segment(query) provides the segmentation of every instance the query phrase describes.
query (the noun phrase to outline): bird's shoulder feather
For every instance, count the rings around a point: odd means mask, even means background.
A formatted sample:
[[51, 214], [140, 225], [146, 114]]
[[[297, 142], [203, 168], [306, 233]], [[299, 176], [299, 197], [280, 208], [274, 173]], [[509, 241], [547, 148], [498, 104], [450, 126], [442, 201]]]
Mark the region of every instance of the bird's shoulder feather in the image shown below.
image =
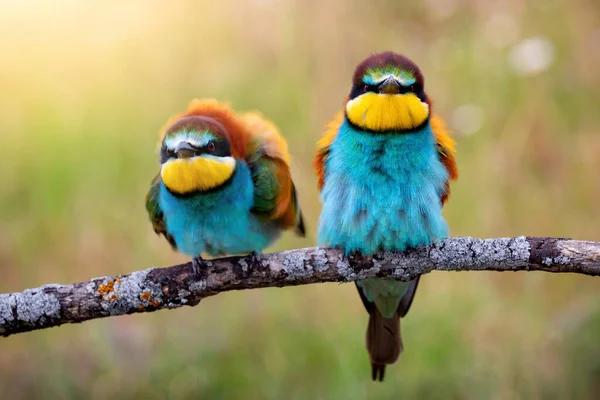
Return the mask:
[[443, 205], [450, 195], [450, 181], [458, 179], [458, 171], [456, 161], [456, 156], [455, 141], [451, 136], [447, 128], [444, 120], [434, 113], [430, 118], [430, 125], [436, 141], [437, 151], [441, 161], [448, 172], [449, 177], [445, 185], [445, 190], [441, 200]]
[[239, 119], [248, 133], [250, 138], [246, 160], [251, 170], [254, 183], [254, 203], [252, 212], [263, 218], [276, 221], [284, 228], [290, 228], [295, 227], [299, 234], [304, 235], [305, 231], [304, 223], [299, 206], [296, 190], [290, 172], [290, 157], [285, 139], [281, 136], [276, 126], [270, 121], [257, 112], [251, 112], [240, 115]]
[[313, 165], [316, 171], [318, 179], [318, 187], [320, 191], [324, 185], [325, 165], [330, 152], [330, 147], [336, 136], [344, 120], [344, 111], [339, 111], [334, 118], [326, 125], [326, 129], [321, 139], [317, 143], [317, 149], [314, 156]]

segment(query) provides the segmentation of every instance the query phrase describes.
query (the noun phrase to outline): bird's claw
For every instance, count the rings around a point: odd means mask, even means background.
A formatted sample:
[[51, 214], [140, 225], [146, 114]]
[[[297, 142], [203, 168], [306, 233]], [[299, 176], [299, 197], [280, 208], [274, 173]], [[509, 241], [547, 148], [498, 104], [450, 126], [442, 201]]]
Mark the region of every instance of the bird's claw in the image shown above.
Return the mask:
[[256, 265], [260, 263], [262, 254], [261, 252], [251, 251], [248, 256], [251, 262], [251, 265]]
[[200, 256], [192, 258], [192, 270], [194, 275], [199, 275], [200, 271], [203, 266], [203, 262], [204, 262], [203, 258]]

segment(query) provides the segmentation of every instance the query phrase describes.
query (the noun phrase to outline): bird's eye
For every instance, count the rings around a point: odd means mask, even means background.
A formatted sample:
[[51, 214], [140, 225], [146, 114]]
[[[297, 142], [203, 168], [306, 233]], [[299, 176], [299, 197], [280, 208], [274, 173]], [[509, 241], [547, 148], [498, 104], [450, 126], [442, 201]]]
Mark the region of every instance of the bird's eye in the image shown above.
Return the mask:
[[215, 143], [213, 142], [209, 142], [207, 146], [208, 151], [213, 152], [215, 149]]
[[414, 84], [409, 87], [410, 92], [414, 93], [415, 92], [415, 88]]
[[364, 85], [363, 90], [365, 92], [367, 92], [369, 88], [369, 86], [368, 85]]

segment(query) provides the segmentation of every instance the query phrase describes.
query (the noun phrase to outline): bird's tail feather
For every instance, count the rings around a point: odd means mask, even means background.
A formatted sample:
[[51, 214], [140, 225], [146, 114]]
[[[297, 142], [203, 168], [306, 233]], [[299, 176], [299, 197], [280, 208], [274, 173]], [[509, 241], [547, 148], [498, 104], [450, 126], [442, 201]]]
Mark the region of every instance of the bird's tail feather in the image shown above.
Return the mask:
[[370, 356], [372, 368], [372, 379], [375, 381], [383, 381], [386, 365], [395, 363], [403, 349], [400, 328], [400, 317], [404, 317], [408, 312], [412, 304], [418, 285], [420, 277], [416, 277], [409, 285], [398, 306], [396, 311], [391, 318], [384, 318], [377, 308], [374, 303], [369, 302], [362, 291], [361, 287], [356, 285], [362, 301], [369, 314], [369, 321], [367, 329], [367, 348]]
[[369, 353], [372, 366], [372, 379], [375, 380], [383, 381], [385, 370], [387, 364], [392, 364], [396, 362], [403, 348], [400, 331], [400, 318], [396, 312], [391, 318], [384, 318], [376, 307], [373, 307], [370, 312], [369, 322], [367, 329], [367, 348]]

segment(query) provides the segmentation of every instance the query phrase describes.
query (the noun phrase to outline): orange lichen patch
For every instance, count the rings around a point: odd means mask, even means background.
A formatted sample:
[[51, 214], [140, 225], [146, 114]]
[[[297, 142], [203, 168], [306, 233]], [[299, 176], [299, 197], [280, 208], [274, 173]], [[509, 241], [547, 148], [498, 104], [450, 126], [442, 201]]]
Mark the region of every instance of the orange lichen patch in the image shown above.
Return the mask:
[[157, 307], [160, 305], [160, 302], [156, 300], [152, 299], [151, 300], [150, 298], [149, 303], [151, 306], [156, 308]]
[[148, 291], [140, 294], [140, 298], [145, 301], [150, 301], [148, 300], [152, 297], [152, 293]]
[[101, 284], [98, 289], [98, 291], [101, 296], [105, 296], [114, 291], [114, 281], [110, 281], [106, 284]]
[[114, 286], [115, 284], [120, 282], [120, 277], [115, 280], [108, 281], [106, 284], [101, 284], [98, 288], [98, 293], [107, 301], [116, 301], [117, 299], [118, 298], [114, 295], [118, 293], [118, 292], [114, 290]]
[[[147, 302], [150, 306], [154, 307], [158, 307], [161, 303], [157, 300], [152, 298], [152, 293], [149, 291], [145, 291], [147, 292], [144, 292], [139, 295], [142, 300]], [[141, 307], [140, 305], [140, 310], [144, 310], [145, 309], [143, 305]]]

